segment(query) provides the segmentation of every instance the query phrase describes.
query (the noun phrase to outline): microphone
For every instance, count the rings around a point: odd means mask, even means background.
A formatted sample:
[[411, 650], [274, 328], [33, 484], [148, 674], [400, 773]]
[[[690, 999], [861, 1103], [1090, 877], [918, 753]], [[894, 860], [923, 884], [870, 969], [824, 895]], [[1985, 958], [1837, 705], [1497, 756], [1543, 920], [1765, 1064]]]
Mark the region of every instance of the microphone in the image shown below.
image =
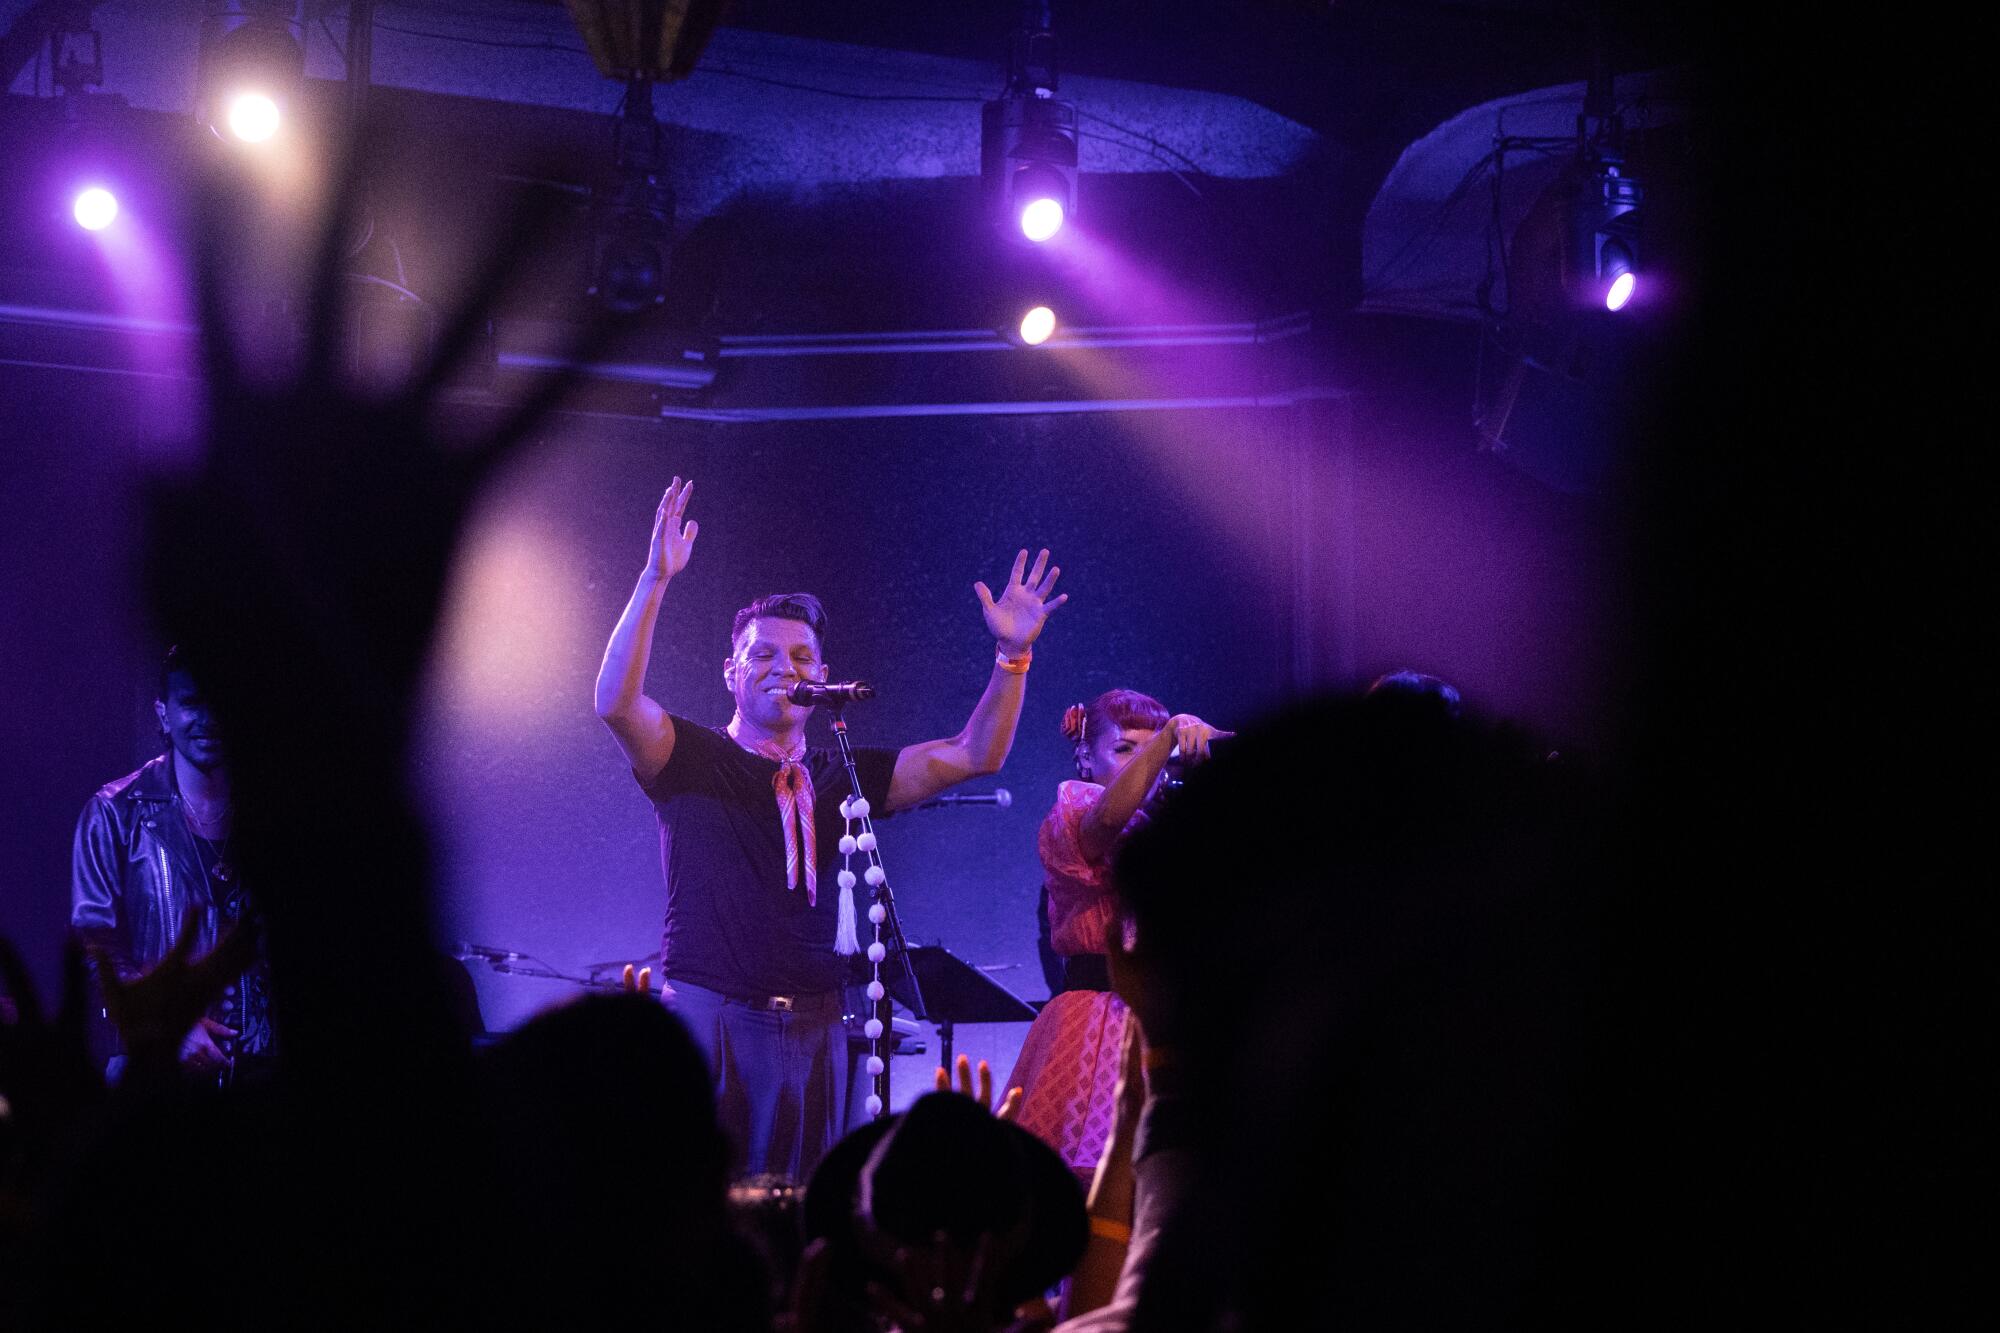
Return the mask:
[[802, 680], [791, 685], [786, 692], [789, 701], [802, 706], [813, 706], [823, 703], [838, 705], [873, 698], [875, 694], [874, 686], [862, 681], [854, 681], [823, 683]]
[[1004, 787], [988, 793], [942, 795], [922, 803], [916, 808], [920, 809], [946, 805], [992, 806], [1002, 809], [1010, 808], [1012, 801], [1011, 793]]

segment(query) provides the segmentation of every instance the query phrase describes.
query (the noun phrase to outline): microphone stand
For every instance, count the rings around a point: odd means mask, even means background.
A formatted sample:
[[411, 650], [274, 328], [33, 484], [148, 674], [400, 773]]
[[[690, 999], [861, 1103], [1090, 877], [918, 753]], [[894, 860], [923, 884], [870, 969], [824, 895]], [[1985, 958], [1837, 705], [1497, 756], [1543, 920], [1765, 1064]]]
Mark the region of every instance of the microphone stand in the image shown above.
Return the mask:
[[[928, 1021], [927, 1011], [885, 871], [881, 882], [873, 886], [872, 901], [884, 908], [885, 917], [879, 928], [880, 937], [899, 962], [913, 1002], [912, 1009], [918, 1019]], [[878, 1022], [880, 1035], [873, 1039], [871, 1051], [882, 1071], [873, 1075], [873, 1092], [885, 1114], [889, 1101], [888, 1042], [894, 1038], [891, 1022], [892, 1002], [885, 988], [882, 998], [874, 1001], [874, 1017]], [[864, 799], [844, 712], [844, 700], [829, 700], [832, 730], [848, 777], [852, 801]], [[860, 819], [863, 830], [872, 833], [872, 815]], [[871, 864], [880, 865], [879, 846]]]

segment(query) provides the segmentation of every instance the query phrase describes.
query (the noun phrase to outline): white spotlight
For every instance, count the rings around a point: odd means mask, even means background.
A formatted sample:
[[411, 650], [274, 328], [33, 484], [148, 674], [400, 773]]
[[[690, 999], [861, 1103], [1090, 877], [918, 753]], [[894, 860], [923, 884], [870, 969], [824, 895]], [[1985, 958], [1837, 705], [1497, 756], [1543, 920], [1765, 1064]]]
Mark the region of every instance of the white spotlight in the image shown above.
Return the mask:
[[1065, 210], [1060, 200], [1045, 196], [1034, 199], [1021, 211], [1020, 224], [1023, 234], [1030, 240], [1038, 243], [1050, 239], [1062, 228], [1065, 218]]
[[92, 186], [79, 192], [73, 203], [73, 216], [78, 225], [89, 231], [99, 231], [110, 225], [117, 217], [119, 209], [118, 201], [112, 193], [105, 188]]
[[1036, 306], [1025, 313], [1019, 324], [1019, 334], [1023, 343], [1029, 346], [1038, 346], [1046, 342], [1054, 333], [1056, 326], [1056, 317], [1052, 309], [1046, 306]]
[[256, 92], [244, 92], [233, 96], [229, 101], [226, 120], [231, 133], [244, 142], [261, 143], [269, 140], [276, 134], [280, 123], [280, 113], [276, 102], [269, 96]]

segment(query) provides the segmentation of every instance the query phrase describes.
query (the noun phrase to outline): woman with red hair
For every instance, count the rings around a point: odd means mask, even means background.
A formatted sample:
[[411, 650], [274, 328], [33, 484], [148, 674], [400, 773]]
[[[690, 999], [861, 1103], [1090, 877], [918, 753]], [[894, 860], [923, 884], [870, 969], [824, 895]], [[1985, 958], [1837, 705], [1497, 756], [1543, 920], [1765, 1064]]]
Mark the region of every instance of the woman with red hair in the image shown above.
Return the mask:
[[1208, 758], [1210, 740], [1227, 734], [1189, 714], [1170, 715], [1160, 701], [1131, 689], [1114, 689], [1065, 711], [1062, 730], [1074, 747], [1078, 779], [1060, 784], [1056, 802], [1037, 833], [1044, 872], [1053, 947], [1065, 960], [1065, 988], [1048, 1002], [1031, 1026], [1007, 1086], [1023, 1089], [1015, 1121], [1050, 1144], [1087, 1185], [1113, 1125], [1126, 1007], [1111, 990], [1106, 969], [1106, 937], [1117, 912], [1109, 865], [1118, 843], [1139, 822], [1171, 759], [1190, 765]]

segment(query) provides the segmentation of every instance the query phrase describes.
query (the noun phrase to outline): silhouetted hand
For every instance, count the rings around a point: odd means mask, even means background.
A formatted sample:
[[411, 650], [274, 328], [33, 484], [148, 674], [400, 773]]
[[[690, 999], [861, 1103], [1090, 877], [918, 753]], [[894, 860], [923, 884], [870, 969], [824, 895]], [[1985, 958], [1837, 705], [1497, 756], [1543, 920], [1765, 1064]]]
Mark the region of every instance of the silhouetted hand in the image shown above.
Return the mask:
[[[971, 1062], [966, 1055], [960, 1054], [956, 1060], [956, 1076], [958, 1092], [977, 1101], [1002, 1121], [1010, 1121], [1018, 1109], [1024, 1091], [1019, 1085], [1008, 1090], [999, 1108], [995, 1110], [993, 1106], [993, 1081], [990, 1065], [983, 1058], [977, 1065], [977, 1090], [975, 1091]], [[935, 1072], [935, 1090], [941, 1092], [953, 1091], [952, 1073], [940, 1065]]]
[[[207, 453], [193, 476], [159, 486], [153, 500], [147, 564], [153, 604], [168, 632], [224, 649], [229, 678], [219, 691], [238, 739], [252, 740], [257, 724], [308, 721], [296, 716], [307, 690], [342, 727], [360, 725], [357, 713], [401, 711], [414, 695], [430, 644], [453, 551], [475, 493], [558, 401], [613, 328], [607, 318], [591, 325], [524, 401], [500, 408], [490, 426], [463, 438], [446, 439], [439, 419], [447, 386], [475, 344], [503, 291], [552, 227], [552, 209], [532, 196], [502, 223], [461, 303], [441, 316], [435, 345], [406, 384], [386, 393], [354, 384], [341, 365], [352, 319], [344, 252], [369, 162], [368, 154], [350, 149], [325, 215], [304, 318], [304, 348], [294, 370], [274, 380], [246, 371], [231, 313], [238, 306], [224, 249], [238, 231], [225, 189], [212, 185], [200, 192], [196, 281], [203, 336], [209, 421]], [[365, 742], [396, 746], [400, 735]]]
[[[532, 193], [468, 248], [476, 257], [463, 299], [438, 315], [436, 338], [405, 383], [389, 389], [361, 384], [345, 370], [354, 302], [344, 256], [371, 157], [351, 147], [336, 175], [302, 305], [303, 350], [279, 372], [247, 370], [232, 312], [240, 306], [231, 267], [242, 232], [226, 187], [213, 181], [197, 192], [196, 276], [209, 416], [206, 452], [192, 471], [154, 486], [144, 556], [150, 603], [162, 631], [204, 649], [204, 685], [230, 735], [240, 857], [268, 933], [273, 995], [287, 1064], [333, 1073], [360, 1059], [403, 1064], [404, 1075], [445, 1068], [458, 1028], [441, 991], [428, 984], [430, 845], [404, 784], [420, 687], [457, 543], [480, 488], [520, 447], [615, 330], [609, 318], [593, 319], [520, 402], [450, 406], [456, 437], [445, 432], [448, 390], [500, 299], [552, 228], [552, 205]], [[309, 775], [313, 821], [326, 835], [300, 836], [298, 800], [303, 776]], [[370, 887], [366, 913], [357, 913], [350, 896], [359, 874]], [[197, 1014], [172, 1034], [176, 1047]]]
[[0, 1099], [4, 1099], [7, 1117], [33, 1150], [36, 1141], [77, 1123], [81, 1109], [103, 1097], [103, 1080], [92, 1064], [86, 1031], [86, 970], [81, 949], [72, 941], [64, 955], [60, 1006], [52, 1017], [47, 1013], [22, 960], [10, 942], [0, 936], [0, 979], [4, 979], [13, 1012], [0, 1023]]
[[175, 945], [154, 967], [134, 978], [122, 981], [102, 958], [98, 968], [108, 1014], [125, 1044], [130, 1068], [155, 1072], [178, 1063], [202, 1073], [231, 1063], [216, 1042], [217, 1036], [234, 1037], [235, 1031], [204, 1016], [226, 987], [240, 978], [256, 957], [256, 929], [247, 921], [237, 921], [208, 954], [196, 959], [194, 950], [201, 920], [200, 908], [188, 907]]

